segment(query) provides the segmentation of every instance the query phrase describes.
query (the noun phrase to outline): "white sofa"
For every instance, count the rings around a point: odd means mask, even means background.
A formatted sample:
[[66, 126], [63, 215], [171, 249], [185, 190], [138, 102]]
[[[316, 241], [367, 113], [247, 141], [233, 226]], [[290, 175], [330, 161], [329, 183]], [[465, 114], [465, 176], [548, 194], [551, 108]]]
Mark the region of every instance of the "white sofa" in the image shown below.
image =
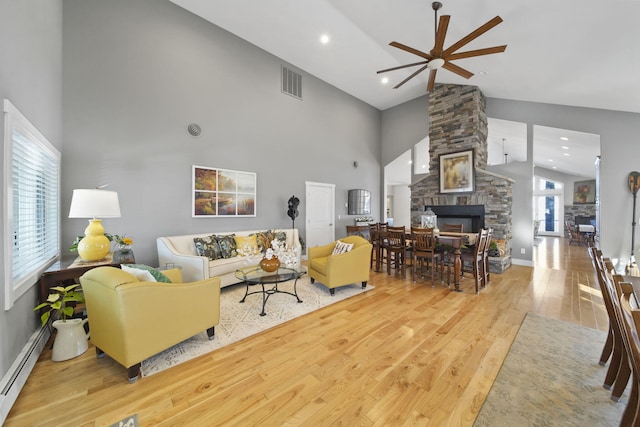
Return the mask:
[[[204, 280], [211, 277], [220, 277], [222, 287], [237, 283], [241, 281], [235, 277], [235, 270], [259, 263], [260, 257], [244, 257], [240, 256], [224, 259], [211, 260], [205, 256], [198, 256], [193, 238], [200, 238], [207, 237], [213, 234], [218, 235], [225, 235], [234, 234], [238, 236], [248, 236], [265, 230], [252, 230], [247, 231], [214, 232], [197, 234], [162, 237], [157, 237], [157, 247], [159, 263], [161, 267], [171, 263], [182, 268], [183, 282], [190, 282]], [[288, 248], [295, 248], [297, 255], [297, 265], [300, 265], [302, 250], [297, 229], [278, 229], [273, 232], [286, 232], [286, 244]]]

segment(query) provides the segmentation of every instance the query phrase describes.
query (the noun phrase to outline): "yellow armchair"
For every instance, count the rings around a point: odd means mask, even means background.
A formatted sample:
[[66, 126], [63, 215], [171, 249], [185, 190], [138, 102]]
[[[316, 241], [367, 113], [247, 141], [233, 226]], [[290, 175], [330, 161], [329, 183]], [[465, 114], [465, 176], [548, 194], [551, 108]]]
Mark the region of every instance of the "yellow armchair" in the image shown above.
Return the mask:
[[128, 369], [128, 378], [130, 383], [136, 382], [140, 371], [141, 362], [147, 358], [206, 330], [210, 339], [214, 338], [214, 327], [219, 323], [220, 313], [220, 279], [216, 277], [190, 283], [182, 283], [181, 271], [177, 269], [162, 271], [173, 283], [139, 281], [132, 275], [118, 268], [105, 266], [95, 268], [88, 271], [80, 277], [89, 321], [91, 341], [95, 346], [98, 357], [103, 357], [105, 353]]
[[308, 248], [308, 273], [313, 284], [317, 280], [330, 289], [330, 292], [333, 296], [336, 287], [348, 285], [358, 282], [362, 282], [363, 289], [369, 280], [372, 245], [368, 240], [358, 236], [348, 236], [339, 240], [354, 245], [350, 251], [345, 253], [331, 255], [337, 242], [333, 242], [327, 245]]

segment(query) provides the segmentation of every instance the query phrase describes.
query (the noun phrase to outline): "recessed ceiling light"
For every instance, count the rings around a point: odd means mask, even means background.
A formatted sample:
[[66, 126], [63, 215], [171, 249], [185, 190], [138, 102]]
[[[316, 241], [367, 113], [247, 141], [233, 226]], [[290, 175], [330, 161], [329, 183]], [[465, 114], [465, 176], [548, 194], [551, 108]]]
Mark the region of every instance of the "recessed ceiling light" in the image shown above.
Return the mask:
[[567, 146], [562, 146], [561, 148], [565, 150], [568, 150], [570, 148]]
[[409, 159], [408, 164], [412, 164], [412, 160], [410, 160]]
[[570, 154], [568, 153], [563, 153], [564, 156], [570, 156]]
[[487, 75], [487, 72], [485, 71], [480, 71], [479, 74], [482, 75]]
[[322, 36], [321, 34], [320, 40], [322, 44], [328, 44], [328, 43], [330, 40], [329, 36], [327, 34], [323, 34]]
[[561, 137], [560, 139], [564, 141], [568, 141], [569, 139], [566, 137]]
[[385, 76], [386, 77], [382, 77], [381, 79], [381, 83], [383, 84], [387, 84], [389, 82], [389, 78]]
[[553, 166], [552, 169], [557, 169], [557, 167], [555, 166]]
[[547, 160], [550, 162], [554, 162], [554, 160], [552, 159]]

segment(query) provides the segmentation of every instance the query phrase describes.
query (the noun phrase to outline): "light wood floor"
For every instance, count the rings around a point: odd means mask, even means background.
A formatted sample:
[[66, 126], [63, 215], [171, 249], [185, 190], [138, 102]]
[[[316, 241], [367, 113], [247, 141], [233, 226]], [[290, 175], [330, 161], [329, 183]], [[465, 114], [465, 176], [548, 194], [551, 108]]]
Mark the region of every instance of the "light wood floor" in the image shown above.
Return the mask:
[[536, 268], [513, 266], [503, 275], [493, 274], [489, 287], [476, 296], [471, 278], [463, 279], [464, 294], [425, 282], [372, 273], [370, 283], [375, 289], [292, 321], [248, 339], [129, 385], [125, 378], [125, 369], [107, 359], [96, 359], [93, 348], [80, 357], [64, 362], [50, 362], [50, 352], [45, 350], [8, 417], [5, 426], [105, 426], [136, 413], [142, 426], [171, 425], [207, 426], [230, 425], [309, 425], [401, 425], [472, 426], [527, 311], [607, 331], [608, 322], [586, 247], [566, 246], [567, 239], [547, 238], [534, 252]]

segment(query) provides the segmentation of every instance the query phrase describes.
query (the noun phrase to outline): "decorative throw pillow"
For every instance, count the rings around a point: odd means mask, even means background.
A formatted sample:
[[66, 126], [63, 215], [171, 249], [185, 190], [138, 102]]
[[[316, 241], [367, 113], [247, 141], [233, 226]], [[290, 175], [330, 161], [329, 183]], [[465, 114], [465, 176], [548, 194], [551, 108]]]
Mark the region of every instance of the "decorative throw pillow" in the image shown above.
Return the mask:
[[336, 244], [332, 253], [332, 255], [335, 254], [341, 254], [349, 252], [353, 247], [355, 245], [347, 243], [337, 240]]
[[235, 238], [235, 234], [230, 234], [228, 235], [217, 235], [216, 238], [220, 247], [222, 258], [230, 258], [238, 256]]
[[[170, 279], [157, 269], [146, 265], [140, 264], [122, 264], [121, 267], [124, 271], [126, 271], [135, 276], [140, 280], [144, 280], [137, 276], [143, 276], [142, 272], [147, 273], [151, 276], [152, 280], [148, 279], [143, 279], [146, 281], [172, 283]], [[147, 278], [149, 276], [143, 275]]]
[[259, 251], [263, 254], [267, 249], [271, 247], [271, 240], [273, 240], [273, 235], [272, 231], [268, 230], [260, 232], [259, 232], [255, 234]]
[[235, 241], [238, 254], [247, 255], [251, 254], [255, 254], [259, 251], [258, 246], [256, 233], [248, 236], [235, 236]]
[[197, 237], [193, 239], [195, 244], [196, 252], [200, 256], [205, 256], [212, 260], [218, 259], [222, 258], [222, 253], [220, 247], [215, 235], [204, 237], [201, 238]]
[[287, 237], [287, 236], [286, 232], [282, 231], [274, 231], [274, 239], [284, 243], [286, 243]]

